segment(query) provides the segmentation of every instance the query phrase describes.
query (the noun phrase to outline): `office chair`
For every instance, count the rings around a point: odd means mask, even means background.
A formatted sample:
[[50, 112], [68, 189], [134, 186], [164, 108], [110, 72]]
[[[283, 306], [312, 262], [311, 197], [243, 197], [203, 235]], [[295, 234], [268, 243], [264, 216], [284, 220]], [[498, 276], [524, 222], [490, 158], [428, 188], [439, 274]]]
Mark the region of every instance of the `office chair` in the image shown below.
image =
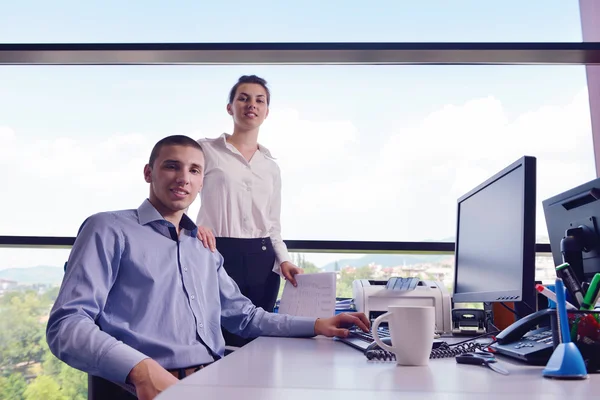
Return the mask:
[[138, 397], [119, 385], [100, 377], [88, 374], [88, 400], [103, 400], [107, 399], [114, 400], [136, 400]]

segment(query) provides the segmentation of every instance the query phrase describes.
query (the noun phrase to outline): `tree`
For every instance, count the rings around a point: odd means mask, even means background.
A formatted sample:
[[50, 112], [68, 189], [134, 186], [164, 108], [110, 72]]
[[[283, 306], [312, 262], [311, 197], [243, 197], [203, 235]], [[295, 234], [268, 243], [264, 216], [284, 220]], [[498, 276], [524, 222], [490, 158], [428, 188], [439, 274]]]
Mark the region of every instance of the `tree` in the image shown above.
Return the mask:
[[41, 399], [48, 400], [69, 400], [61, 390], [61, 389], [57, 382], [49, 376], [44, 375], [40, 375], [31, 383], [29, 385], [25, 391], [24, 400], [37, 400]]
[[51, 305], [55, 302], [59, 292], [60, 287], [56, 285], [56, 287], [51, 288], [47, 291], [41, 296], [41, 300], [43, 304]]
[[21, 374], [17, 373], [13, 373], [7, 377], [0, 376], [0, 399], [9, 400], [24, 400], [24, 393], [26, 389], [27, 385], [26, 381]]
[[58, 376], [58, 382], [64, 395], [71, 400], [87, 400], [88, 396], [88, 389], [87, 391], [88, 381], [87, 374], [71, 367], [66, 364], [61, 362], [61, 370]]
[[340, 272], [339, 279], [337, 283], [337, 293], [339, 297], [343, 297], [350, 298], [353, 296], [352, 288], [354, 280], [365, 279], [371, 279], [373, 273], [370, 266], [364, 266], [355, 269], [351, 268], [342, 269]]
[[8, 370], [17, 368], [26, 369], [29, 364], [41, 361], [44, 350], [40, 344], [41, 339], [45, 336], [44, 334], [45, 328], [40, 319], [44, 307], [40, 303], [36, 294], [34, 298], [30, 293], [19, 296], [12, 296], [8, 303], [4, 303], [0, 309], [0, 370]]
[[[51, 290], [41, 295], [34, 291], [22, 292], [18, 291], [10, 292], [0, 298], [0, 399], [13, 400], [46, 399], [56, 399], [83, 400], [87, 399], [87, 374], [70, 367], [59, 360], [49, 351], [45, 336], [45, 321], [50, 308], [56, 297], [57, 290]], [[28, 386], [25, 376], [34, 377], [38, 375]], [[1, 376], [9, 374], [8, 378]]]
[[45, 350], [43, 358], [43, 374], [54, 378], [60, 387], [63, 394], [70, 400], [87, 400], [87, 374], [71, 367], [54, 356], [51, 352], [44, 338], [43, 344]]
[[299, 267], [303, 268], [305, 274], [306, 273], [317, 273], [324, 272], [314, 264], [308, 261], [303, 261], [302, 264], [298, 265]]

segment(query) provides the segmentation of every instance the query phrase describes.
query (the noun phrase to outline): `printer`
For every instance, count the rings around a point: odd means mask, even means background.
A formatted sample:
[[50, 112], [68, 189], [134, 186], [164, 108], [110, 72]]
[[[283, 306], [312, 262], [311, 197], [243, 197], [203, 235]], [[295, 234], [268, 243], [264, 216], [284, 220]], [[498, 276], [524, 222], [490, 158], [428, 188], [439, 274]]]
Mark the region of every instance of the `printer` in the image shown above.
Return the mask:
[[[450, 295], [441, 281], [421, 280], [417, 278], [392, 278], [388, 280], [376, 280], [362, 279], [353, 281], [353, 293], [354, 303], [357, 311], [365, 313], [368, 318], [372, 320], [388, 311], [388, 306], [398, 305], [417, 306], [435, 306], [435, 333], [452, 333], [452, 304]], [[411, 285], [398, 285], [396, 280], [408, 280], [413, 280]]]

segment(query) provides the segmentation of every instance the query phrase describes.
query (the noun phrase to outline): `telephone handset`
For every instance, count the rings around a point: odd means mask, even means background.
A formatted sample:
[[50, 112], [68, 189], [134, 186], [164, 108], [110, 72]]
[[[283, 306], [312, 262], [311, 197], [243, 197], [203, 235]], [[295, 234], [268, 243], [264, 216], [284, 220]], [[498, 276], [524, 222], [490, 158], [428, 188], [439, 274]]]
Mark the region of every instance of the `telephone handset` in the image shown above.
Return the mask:
[[554, 349], [554, 337], [556, 330], [552, 329], [552, 317], [557, 311], [549, 308], [538, 311], [520, 319], [505, 329], [496, 336], [496, 343], [492, 344], [491, 348], [501, 354], [524, 361], [530, 364], [541, 365], [545, 365], [548, 361]]
[[505, 329], [496, 336], [496, 339], [499, 344], [505, 344], [514, 342], [522, 338], [537, 326], [545, 326], [550, 327], [550, 319], [551, 315], [556, 313], [556, 309], [547, 308], [528, 315], [518, 320]]

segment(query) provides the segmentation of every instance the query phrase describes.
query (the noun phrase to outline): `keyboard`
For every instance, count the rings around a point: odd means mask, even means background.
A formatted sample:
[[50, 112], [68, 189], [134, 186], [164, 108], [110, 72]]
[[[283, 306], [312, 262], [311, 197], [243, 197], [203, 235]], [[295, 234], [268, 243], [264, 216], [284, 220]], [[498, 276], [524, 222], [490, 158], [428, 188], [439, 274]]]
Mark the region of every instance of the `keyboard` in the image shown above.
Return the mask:
[[[360, 351], [364, 352], [369, 345], [374, 341], [372, 334], [369, 332], [364, 332], [357, 328], [351, 328], [348, 337], [345, 338], [337, 337], [335, 339], [344, 343]], [[378, 332], [380, 338], [388, 337], [390, 336], [388, 328], [380, 326]]]
[[[358, 328], [351, 328], [348, 337], [345, 338], [337, 337], [334, 340], [340, 341], [364, 353], [366, 349], [374, 340], [372, 334], [369, 332], [364, 332]], [[390, 336], [389, 330], [387, 326], [379, 326], [378, 331], [379, 337], [382, 339]], [[438, 347], [445, 342], [441, 340], [434, 340], [432, 347], [434, 349]]]
[[390, 277], [386, 285], [386, 289], [390, 290], [399, 291], [409, 291], [414, 290], [418, 285], [421, 279], [413, 277]]

